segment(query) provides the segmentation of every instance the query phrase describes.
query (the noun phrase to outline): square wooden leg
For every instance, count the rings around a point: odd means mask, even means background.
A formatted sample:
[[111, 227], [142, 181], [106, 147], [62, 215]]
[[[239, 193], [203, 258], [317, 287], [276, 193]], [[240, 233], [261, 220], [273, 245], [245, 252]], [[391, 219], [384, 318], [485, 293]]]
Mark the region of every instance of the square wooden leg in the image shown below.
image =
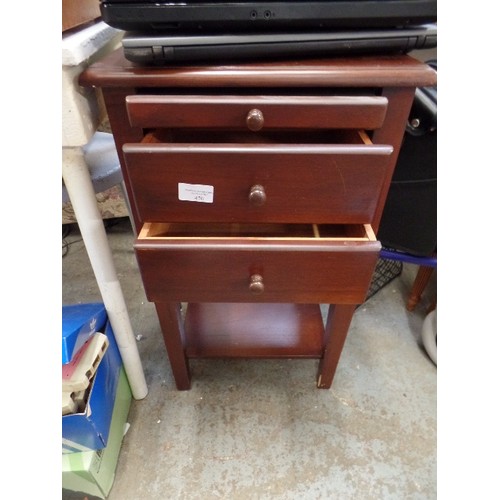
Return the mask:
[[181, 303], [159, 303], [155, 302], [155, 304], [164, 340], [176, 386], [178, 390], [189, 390], [191, 387], [191, 378], [188, 360], [186, 356], [184, 344], [184, 330], [181, 312]]
[[340, 357], [353, 315], [357, 305], [335, 305], [331, 304], [329, 308], [325, 332], [325, 344], [324, 353], [319, 365], [317, 380], [317, 387], [323, 389], [330, 389]]

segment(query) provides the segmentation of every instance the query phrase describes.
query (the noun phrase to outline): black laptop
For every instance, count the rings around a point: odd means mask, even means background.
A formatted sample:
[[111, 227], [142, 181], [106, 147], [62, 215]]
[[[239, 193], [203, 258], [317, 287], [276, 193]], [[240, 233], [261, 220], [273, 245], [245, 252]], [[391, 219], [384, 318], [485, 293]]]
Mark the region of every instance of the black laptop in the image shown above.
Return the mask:
[[141, 64], [161, 65], [166, 63], [194, 61], [222, 61], [277, 58], [344, 55], [349, 54], [406, 53], [412, 50], [437, 47], [437, 30], [435, 24], [413, 27], [385, 29], [364, 29], [348, 31], [341, 30], [331, 31], [320, 31], [308, 33], [276, 33], [268, 34], [252, 33], [201, 35], [173, 35], [147, 34], [126, 32], [122, 39], [124, 54], [128, 60]]
[[437, 18], [437, 0], [246, 0], [177, 0], [165, 1], [143, 0], [101, 0], [100, 6], [103, 18], [108, 25], [126, 31], [122, 41], [125, 56], [128, 60], [142, 64], [163, 64], [175, 62], [212, 60], [257, 59], [378, 53], [406, 53], [415, 49], [432, 48], [437, 46], [436, 22]]
[[113, 27], [127, 31], [173, 33], [234, 33], [249, 32], [310, 31], [339, 29], [346, 30], [357, 29], [402, 27], [437, 22], [437, 0], [268, 0], [238, 0], [234, 1], [208, 0], [100, 0], [100, 7], [103, 21]]

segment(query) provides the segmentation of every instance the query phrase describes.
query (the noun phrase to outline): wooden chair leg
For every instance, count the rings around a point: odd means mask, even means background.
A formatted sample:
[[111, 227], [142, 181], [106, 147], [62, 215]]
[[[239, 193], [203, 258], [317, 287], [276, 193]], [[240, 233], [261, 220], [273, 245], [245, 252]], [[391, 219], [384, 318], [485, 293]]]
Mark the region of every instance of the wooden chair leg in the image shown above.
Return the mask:
[[420, 266], [413, 284], [408, 301], [406, 307], [408, 311], [413, 311], [420, 300], [423, 292], [429, 281], [434, 269], [433, 267], [424, 266]]

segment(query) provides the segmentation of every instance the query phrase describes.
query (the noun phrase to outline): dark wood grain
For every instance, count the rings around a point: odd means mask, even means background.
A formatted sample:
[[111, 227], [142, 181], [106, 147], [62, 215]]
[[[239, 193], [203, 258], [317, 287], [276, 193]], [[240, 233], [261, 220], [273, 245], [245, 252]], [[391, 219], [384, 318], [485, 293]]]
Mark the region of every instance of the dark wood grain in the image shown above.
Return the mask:
[[320, 308], [318, 304], [262, 304], [234, 303], [193, 303], [188, 306], [185, 323], [187, 354], [190, 358], [204, 358], [208, 357], [227, 358], [278, 358], [283, 357], [318, 358], [322, 357], [324, 328]]
[[[386, 166], [390, 158], [392, 147], [357, 145], [311, 146], [299, 148], [295, 146], [207, 145], [125, 145], [124, 156], [135, 202], [141, 219], [149, 221], [206, 221], [344, 223], [370, 223], [376, 210], [379, 194], [386, 176]], [[180, 201], [179, 196], [179, 183], [211, 186], [215, 194], [212, 202]], [[254, 185], [262, 186], [265, 192], [265, 201], [257, 206], [248, 198]]]
[[176, 128], [197, 127], [247, 129], [247, 115], [256, 108], [262, 115], [262, 127], [258, 130], [301, 128], [309, 129], [326, 128], [376, 129], [383, 124], [387, 107], [387, 99], [379, 96], [365, 96], [361, 95], [351, 96], [245, 96], [245, 100], [240, 96], [198, 96], [194, 95], [180, 96], [143, 95], [126, 97], [130, 125], [142, 127], [163, 127]]
[[173, 302], [162, 302], [155, 303], [155, 305], [163, 335], [164, 341], [169, 358], [176, 386], [178, 390], [188, 390], [191, 386], [191, 375], [187, 357], [185, 353], [185, 337], [183, 324], [181, 316], [181, 304]]
[[[268, 302], [329, 303], [359, 304], [364, 300], [380, 248], [380, 243], [376, 241], [323, 240], [319, 239], [246, 237], [236, 238], [165, 238], [140, 239], [135, 242], [135, 249], [148, 301], [175, 300], [190, 302]], [[263, 276], [264, 292], [258, 295], [252, 294], [249, 288], [250, 278], [255, 272]]]
[[139, 87], [180, 87], [184, 88], [203, 87], [211, 88], [230, 87], [297, 87], [383, 87], [387, 86], [408, 87], [427, 86], [436, 84], [437, 75], [433, 69], [406, 55], [342, 57], [326, 59], [311, 59], [239, 63], [220, 65], [171, 65], [163, 67], [144, 67], [128, 61], [124, 58], [123, 49], [120, 48], [92, 65], [80, 75], [79, 81], [82, 86], [116, 87], [132, 86]]
[[[124, 59], [121, 48], [88, 67], [79, 77], [80, 85], [101, 87], [115, 141], [137, 229], [157, 227], [157, 231], [143, 231], [134, 244], [147, 297], [155, 303], [177, 389], [190, 389], [189, 357], [206, 356], [241, 357], [319, 357], [318, 388], [330, 388], [356, 305], [364, 300], [381, 246], [372, 235], [363, 239], [358, 230], [322, 237], [303, 233], [301, 223], [338, 223], [338, 227], [354, 228], [353, 223], [370, 224], [377, 232], [416, 88], [436, 84], [436, 71], [408, 55], [372, 56], [237, 63], [224, 65], [139, 66]], [[212, 185], [215, 199], [211, 204], [179, 201], [178, 183]], [[319, 303], [331, 304], [325, 329], [319, 318]], [[180, 301], [190, 302], [185, 326], [179, 310]], [[234, 224], [235, 230], [229, 236], [216, 227], [223, 222]], [[246, 222], [259, 226], [246, 233], [238, 232]], [[271, 223], [288, 223], [273, 234]], [[359, 140], [351, 141], [355, 130]], [[188, 230], [181, 223], [191, 224]]]
[[345, 305], [335, 304], [330, 306], [328, 313], [327, 322], [325, 329], [325, 347], [323, 355], [318, 368], [318, 373], [317, 384], [318, 388], [326, 389], [330, 388], [336, 371], [351, 322], [355, 309], [355, 305]]

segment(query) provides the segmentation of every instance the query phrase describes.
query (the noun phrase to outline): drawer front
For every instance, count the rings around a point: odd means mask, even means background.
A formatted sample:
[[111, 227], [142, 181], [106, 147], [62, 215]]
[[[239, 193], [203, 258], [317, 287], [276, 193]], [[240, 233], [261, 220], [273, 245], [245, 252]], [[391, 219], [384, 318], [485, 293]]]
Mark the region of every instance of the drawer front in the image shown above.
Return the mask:
[[224, 238], [171, 238], [167, 237], [145, 238], [140, 235], [134, 245], [148, 301], [224, 302], [282, 302], [356, 304], [364, 302], [381, 245], [373, 238], [360, 240], [348, 239], [316, 240], [312, 238]]
[[272, 129], [305, 128], [309, 129], [328, 128], [355, 128], [372, 130], [381, 127], [385, 118], [388, 102], [385, 97], [375, 96], [201, 96], [170, 96], [142, 95], [127, 97], [126, 103], [130, 124], [134, 127], [151, 128], [155, 127], [176, 128], [220, 128], [245, 129], [254, 131]]
[[371, 223], [392, 150], [391, 146], [357, 145], [320, 146], [202, 145], [129, 144], [124, 146], [124, 156], [136, 205], [142, 221], [201, 221], [345, 223]]

